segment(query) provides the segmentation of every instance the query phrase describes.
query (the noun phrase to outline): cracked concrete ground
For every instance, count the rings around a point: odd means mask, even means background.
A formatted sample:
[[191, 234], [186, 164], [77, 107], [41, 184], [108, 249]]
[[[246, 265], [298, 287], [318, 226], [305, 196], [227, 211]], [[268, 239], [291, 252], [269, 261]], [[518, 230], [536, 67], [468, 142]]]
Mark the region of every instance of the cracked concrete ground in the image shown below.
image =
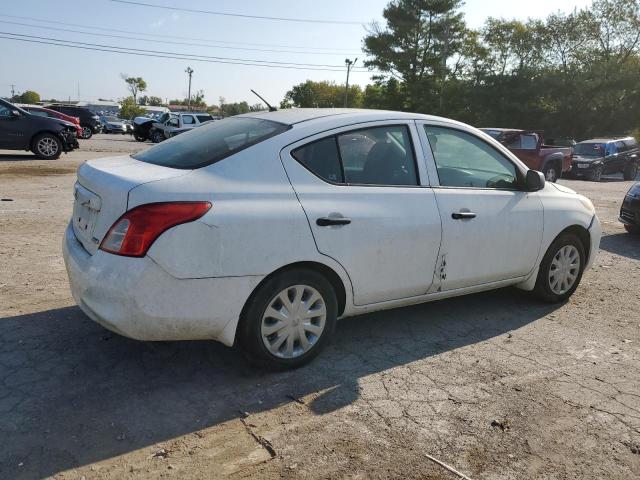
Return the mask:
[[98, 136], [82, 143], [82, 150], [54, 162], [37, 161], [29, 154], [0, 152], [0, 198], [13, 200], [0, 203], [0, 478], [268, 478], [457, 478], [425, 456], [430, 454], [473, 479], [628, 479], [640, 477], [640, 239], [626, 234], [616, 220], [620, 202], [631, 183], [612, 178], [598, 184], [563, 179], [562, 183], [590, 197], [596, 205], [605, 235], [593, 270], [586, 273], [576, 294], [565, 305], [541, 305], [522, 292], [509, 289], [358, 317], [339, 322], [335, 342], [313, 363], [294, 372], [270, 373], [255, 370], [235, 351], [213, 342], [145, 343], [119, 337], [92, 323], [72, 302], [60, 253], [61, 238], [70, 213], [75, 170], [82, 160], [146, 147], [125, 137]]

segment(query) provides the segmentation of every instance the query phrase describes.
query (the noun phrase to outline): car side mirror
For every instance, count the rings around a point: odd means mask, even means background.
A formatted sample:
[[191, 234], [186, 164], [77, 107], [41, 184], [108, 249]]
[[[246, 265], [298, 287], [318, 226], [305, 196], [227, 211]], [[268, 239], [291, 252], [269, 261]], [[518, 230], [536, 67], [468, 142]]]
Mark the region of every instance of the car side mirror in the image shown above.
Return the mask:
[[533, 192], [538, 191], [543, 189], [545, 185], [545, 177], [543, 173], [535, 170], [528, 170], [525, 179], [525, 190], [529, 192]]

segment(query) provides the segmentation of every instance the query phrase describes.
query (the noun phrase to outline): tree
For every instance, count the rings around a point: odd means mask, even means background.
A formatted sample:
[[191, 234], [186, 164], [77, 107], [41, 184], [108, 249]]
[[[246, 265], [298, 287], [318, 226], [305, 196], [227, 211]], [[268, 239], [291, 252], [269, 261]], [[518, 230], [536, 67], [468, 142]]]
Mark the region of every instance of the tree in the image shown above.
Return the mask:
[[37, 104], [41, 101], [40, 96], [37, 92], [28, 90], [20, 94], [12, 97], [11, 101], [15, 103], [33, 104]]
[[127, 74], [121, 74], [121, 78], [126, 82], [127, 87], [131, 93], [134, 103], [137, 104], [137, 97], [138, 93], [146, 91], [147, 87], [147, 83], [143, 78], [139, 77], [128, 77]]
[[121, 102], [120, 117], [126, 119], [132, 119], [137, 116], [141, 116], [145, 114], [146, 110], [142, 107], [137, 104], [133, 96], [129, 96], [122, 100]]
[[[220, 114], [224, 116], [232, 116], [250, 112], [250, 107], [246, 101], [241, 102], [231, 103], [220, 103]], [[224, 97], [219, 100], [224, 101]]]
[[368, 36], [364, 38], [364, 50], [371, 58], [365, 62], [366, 66], [375, 68], [382, 72], [382, 79], [394, 78], [404, 84], [405, 106], [414, 111], [427, 111], [439, 104], [435, 100], [442, 94], [450, 69], [449, 61], [459, 55], [467, 31], [460, 8], [462, 4], [462, 0], [394, 0], [382, 11], [387, 24], [384, 28], [375, 23], [371, 25]]
[[[293, 107], [304, 108], [322, 108], [341, 107], [344, 103], [345, 86], [326, 81], [316, 82], [308, 80], [306, 82], [296, 85], [284, 95], [286, 96], [281, 103], [281, 108], [289, 108]], [[351, 107], [357, 108], [362, 106], [362, 100], [363, 94], [360, 85], [353, 85], [349, 87], [349, 103]]]
[[146, 96], [141, 97], [139, 101], [140, 105], [157, 106], [161, 106], [164, 104], [162, 98], [155, 96], [148, 96], [144, 95]]

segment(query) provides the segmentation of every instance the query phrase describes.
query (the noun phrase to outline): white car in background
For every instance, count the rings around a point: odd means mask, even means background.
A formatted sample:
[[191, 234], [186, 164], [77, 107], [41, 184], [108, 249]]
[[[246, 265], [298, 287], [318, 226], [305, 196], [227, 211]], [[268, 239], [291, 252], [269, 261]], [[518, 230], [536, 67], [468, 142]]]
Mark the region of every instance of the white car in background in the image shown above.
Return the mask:
[[452, 120], [410, 113], [323, 109], [295, 109], [237, 116], [205, 125], [135, 155], [87, 161], [79, 168], [73, 216], [64, 239], [64, 255], [74, 299], [89, 317], [118, 334], [141, 340], [215, 339], [229, 346], [238, 344], [259, 364], [270, 367], [296, 367], [316, 356], [332, 336], [337, 318], [514, 285], [553, 303], [566, 300], [577, 288], [584, 270], [593, 263], [602, 233], [591, 201], [562, 186], [545, 182], [540, 172], [528, 170], [509, 150], [479, 130]]

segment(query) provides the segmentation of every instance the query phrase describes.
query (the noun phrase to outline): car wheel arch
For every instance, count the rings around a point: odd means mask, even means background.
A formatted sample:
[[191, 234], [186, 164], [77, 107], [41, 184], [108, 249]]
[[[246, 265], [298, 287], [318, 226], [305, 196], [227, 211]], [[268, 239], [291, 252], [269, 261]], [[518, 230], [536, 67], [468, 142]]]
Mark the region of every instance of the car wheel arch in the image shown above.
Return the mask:
[[29, 141], [29, 149], [31, 149], [35, 148], [35, 140], [41, 135], [45, 134], [49, 134], [54, 136], [60, 140], [63, 144], [64, 146], [64, 140], [62, 136], [59, 132], [52, 131], [50, 130], [39, 130], [41, 131], [34, 132]]
[[585, 258], [588, 259], [590, 255], [591, 251], [591, 237], [588, 230], [583, 226], [577, 224], [568, 227], [563, 230], [553, 239], [552, 243], [559, 237], [564, 234], [570, 233], [576, 235], [580, 240], [584, 248]]

